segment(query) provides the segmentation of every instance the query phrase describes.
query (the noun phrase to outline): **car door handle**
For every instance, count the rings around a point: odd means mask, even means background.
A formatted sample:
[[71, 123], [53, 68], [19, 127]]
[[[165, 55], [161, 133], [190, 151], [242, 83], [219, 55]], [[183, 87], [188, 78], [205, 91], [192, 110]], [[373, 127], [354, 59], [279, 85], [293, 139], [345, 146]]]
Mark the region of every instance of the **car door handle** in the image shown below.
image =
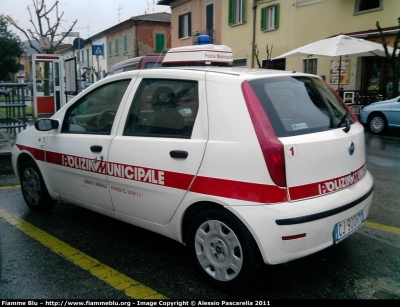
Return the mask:
[[102, 151], [102, 146], [98, 145], [92, 145], [90, 148], [91, 151], [95, 153], [98, 153]]
[[188, 152], [186, 151], [177, 150], [174, 150], [170, 151], [170, 156], [173, 158], [177, 158], [186, 159], [188, 156]]

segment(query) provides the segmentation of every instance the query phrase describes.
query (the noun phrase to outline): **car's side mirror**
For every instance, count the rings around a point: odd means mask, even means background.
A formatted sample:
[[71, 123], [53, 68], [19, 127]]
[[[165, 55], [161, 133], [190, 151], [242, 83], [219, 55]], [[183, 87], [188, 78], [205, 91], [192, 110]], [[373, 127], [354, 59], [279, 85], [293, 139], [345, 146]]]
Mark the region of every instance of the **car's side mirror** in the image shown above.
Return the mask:
[[34, 125], [37, 130], [40, 131], [48, 131], [53, 129], [57, 129], [59, 127], [59, 123], [57, 120], [49, 119], [43, 119], [36, 121]]

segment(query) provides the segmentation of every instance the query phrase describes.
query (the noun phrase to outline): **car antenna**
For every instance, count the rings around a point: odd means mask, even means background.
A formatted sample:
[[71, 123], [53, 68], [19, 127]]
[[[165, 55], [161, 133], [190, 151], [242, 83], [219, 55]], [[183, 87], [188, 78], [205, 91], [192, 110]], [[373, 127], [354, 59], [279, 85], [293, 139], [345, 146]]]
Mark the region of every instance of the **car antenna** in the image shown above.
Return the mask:
[[168, 40], [170, 37], [173, 27], [171, 27], [171, 30], [169, 34], [161, 52], [159, 55], [159, 56], [154, 67], [152, 68], [156, 67], [159, 62], [161, 57], [164, 52], [165, 48], [166, 50], [166, 45], [168, 41]]

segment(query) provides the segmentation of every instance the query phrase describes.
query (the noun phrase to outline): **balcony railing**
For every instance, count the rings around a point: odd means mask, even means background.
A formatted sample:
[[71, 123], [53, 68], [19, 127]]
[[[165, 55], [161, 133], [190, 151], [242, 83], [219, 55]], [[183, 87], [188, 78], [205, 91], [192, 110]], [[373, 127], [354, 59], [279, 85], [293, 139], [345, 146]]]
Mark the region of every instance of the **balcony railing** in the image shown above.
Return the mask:
[[[363, 106], [365, 106], [378, 101], [386, 100], [386, 91], [382, 90], [371, 90], [363, 91], [359, 90], [347, 91], [348, 90], [344, 91], [340, 90], [339, 93], [340, 97], [342, 97], [345, 101], [345, 102]], [[348, 93], [352, 93], [353, 94], [348, 97], [352, 97], [352, 101], [346, 99], [345, 95]]]
[[26, 128], [26, 114], [25, 93], [26, 83], [0, 83], [0, 89], [5, 90], [7, 94], [4, 99], [0, 100], [0, 129], [6, 129], [6, 132], [15, 137], [17, 133]]

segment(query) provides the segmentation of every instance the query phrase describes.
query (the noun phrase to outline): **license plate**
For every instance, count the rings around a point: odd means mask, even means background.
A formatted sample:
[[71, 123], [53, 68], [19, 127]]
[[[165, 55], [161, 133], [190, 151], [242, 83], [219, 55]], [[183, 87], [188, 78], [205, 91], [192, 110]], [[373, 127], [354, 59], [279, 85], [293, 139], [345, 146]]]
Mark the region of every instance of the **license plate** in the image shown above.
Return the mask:
[[363, 210], [361, 210], [361, 211], [342, 221], [336, 224], [334, 228], [334, 239], [335, 243], [338, 243], [349, 235], [357, 229], [360, 225], [364, 223], [364, 217]]

